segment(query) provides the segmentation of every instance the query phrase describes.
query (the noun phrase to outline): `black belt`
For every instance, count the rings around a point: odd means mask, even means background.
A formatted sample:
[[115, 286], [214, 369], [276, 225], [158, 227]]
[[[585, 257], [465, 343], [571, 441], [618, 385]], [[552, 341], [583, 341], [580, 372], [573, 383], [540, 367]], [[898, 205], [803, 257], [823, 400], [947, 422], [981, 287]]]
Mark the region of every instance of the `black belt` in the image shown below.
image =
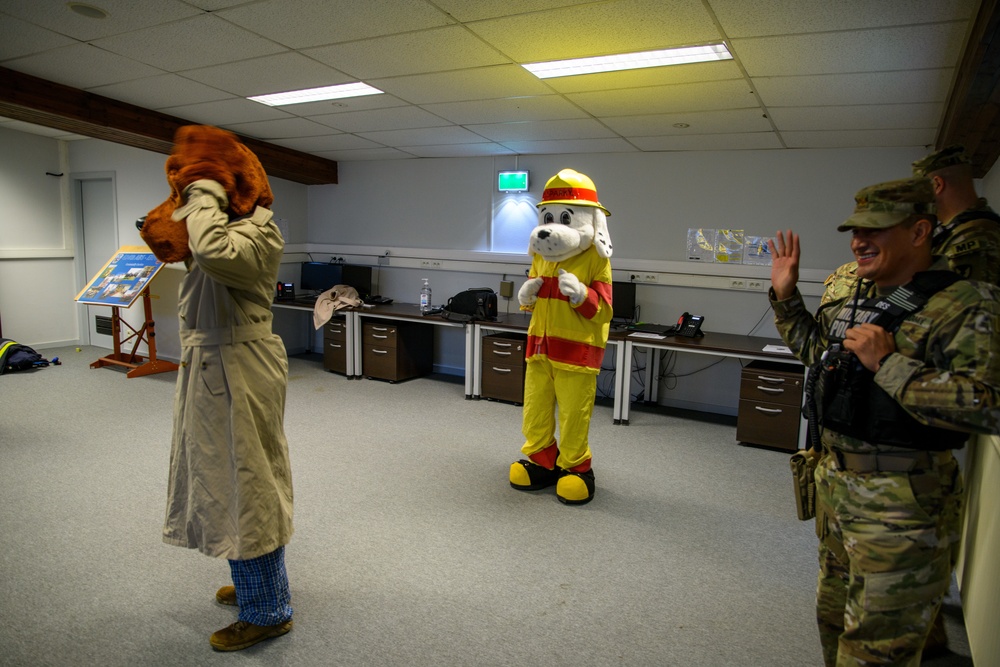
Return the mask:
[[830, 452], [836, 461], [839, 469], [858, 473], [881, 472], [906, 472], [931, 468], [936, 464], [944, 464], [952, 459], [952, 451], [926, 451], [922, 450], [860, 453], [844, 451], [830, 447]]

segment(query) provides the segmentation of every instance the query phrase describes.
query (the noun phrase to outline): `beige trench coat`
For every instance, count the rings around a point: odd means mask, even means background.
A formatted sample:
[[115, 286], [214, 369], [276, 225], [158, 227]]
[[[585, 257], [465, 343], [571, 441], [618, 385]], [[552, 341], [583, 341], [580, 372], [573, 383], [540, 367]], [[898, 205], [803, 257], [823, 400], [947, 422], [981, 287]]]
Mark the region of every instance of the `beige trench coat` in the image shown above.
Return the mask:
[[179, 312], [182, 361], [176, 389], [167, 509], [163, 535], [165, 543], [196, 549], [210, 556], [242, 561], [264, 555], [289, 542], [293, 531], [293, 498], [290, 463], [283, 425], [287, 380], [287, 357], [281, 339], [272, 333], [270, 306], [284, 243], [268, 209], [259, 208], [249, 217], [231, 221], [214, 205], [189, 214], [187, 220], [192, 256], [180, 288]]

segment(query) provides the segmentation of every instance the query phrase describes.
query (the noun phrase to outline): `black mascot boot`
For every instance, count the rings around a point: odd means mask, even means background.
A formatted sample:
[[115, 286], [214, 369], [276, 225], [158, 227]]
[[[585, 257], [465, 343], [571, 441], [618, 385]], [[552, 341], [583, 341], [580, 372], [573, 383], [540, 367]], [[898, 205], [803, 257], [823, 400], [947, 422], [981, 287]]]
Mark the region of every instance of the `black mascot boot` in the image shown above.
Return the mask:
[[551, 470], [527, 460], [522, 459], [511, 464], [509, 476], [511, 487], [518, 490], [536, 490], [550, 487], [558, 482], [564, 471], [557, 467]]
[[595, 477], [592, 469], [585, 472], [577, 473], [564, 471], [557, 484], [556, 493], [560, 502], [569, 505], [583, 505], [593, 499], [595, 492]]

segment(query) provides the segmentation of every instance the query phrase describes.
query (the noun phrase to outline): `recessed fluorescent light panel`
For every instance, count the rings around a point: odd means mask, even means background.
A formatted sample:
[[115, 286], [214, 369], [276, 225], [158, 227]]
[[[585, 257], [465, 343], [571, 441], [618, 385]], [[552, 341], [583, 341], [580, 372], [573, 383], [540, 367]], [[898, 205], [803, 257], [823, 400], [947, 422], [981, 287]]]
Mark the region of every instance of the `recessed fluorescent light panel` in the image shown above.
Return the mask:
[[725, 44], [686, 47], [634, 53], [527, 64], [522, 66], [541, 79], [605, 72], [732, 59]]
[[362, 82], [355, 83], [338, 85], [250, 97], [248, 99], [271, 106], [279, 106], [327, 100], [379, 94], [384, 92]]

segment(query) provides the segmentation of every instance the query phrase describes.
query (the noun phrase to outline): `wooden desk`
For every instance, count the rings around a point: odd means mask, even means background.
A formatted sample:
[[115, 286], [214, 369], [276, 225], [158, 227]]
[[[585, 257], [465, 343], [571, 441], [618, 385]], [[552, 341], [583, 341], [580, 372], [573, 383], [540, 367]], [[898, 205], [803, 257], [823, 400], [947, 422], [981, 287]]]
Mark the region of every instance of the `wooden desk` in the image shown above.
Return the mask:
[[439, 315], [422, 315], [419, 304], [403, 303], [394, 303], [385, 305], [365, 306], [347, 311], [353, 319], [353, 325], [349, 323], [348, 331], [354, 330], [353, 346], [349, 343], [348, 349], [353, 351], [353, 364], [349, 363], [349, 367], [353, 368], [353, 375], [362, 376], [362, 347], [360, 342], [363, 318], [418, 322], [431, 326], [439, 326], [464, 329], [465, 342], [465, 396], [467, 400], [473, 398], [473, 378], [469, 371], [473, 364], [473, 338], [474, 328], [471, 324], [447, 320]]
[[[764, 350], [765, 346], [785, 346], [780, 339], [711, 332], [705, 332], [705, 336], [692, 338], [677, 336], [661, 338], [650, 338], [625, 335], [625, 358], [630, 359], [633, 348], [639, 347], [689, 353], [753, 360], [778, 362], [802, 366], [801, 362], [793, 356], [787, 353]], [[654, 381], [657, 372], [658, 358], [652, 363], [646, 363], [646, 372], [644, 400], [657, 402], [658, 383]], [[621, 385], [624, 396], [620, 424], [628, 425], [631, 374], [629, 371]]]
[[[527, 331], [531, 317], [530, 313], [518, 311], [517, 313], [500, 313], [496, 322], [475, 322], [473, 366], [473, 396], [478, 399], [481, 395], [482, 372], [481, 368], [482, 352], [482, 339], [484, 330], [523, 333]], [[627, 406], [627, 400], [623, 401], [623, 396], [627, 399], [628, 393], [623, 393], [622, 382], [627, 381], [629, 374], [621, 371], [624, 367], [625, 353], [625, 341], [622, 333], [613, 331], [609, 334], [608, 344], [615, 346], [614, 369], [615, 376], [614, 383], [613, 423], [620, 423], [622, 410]]]

